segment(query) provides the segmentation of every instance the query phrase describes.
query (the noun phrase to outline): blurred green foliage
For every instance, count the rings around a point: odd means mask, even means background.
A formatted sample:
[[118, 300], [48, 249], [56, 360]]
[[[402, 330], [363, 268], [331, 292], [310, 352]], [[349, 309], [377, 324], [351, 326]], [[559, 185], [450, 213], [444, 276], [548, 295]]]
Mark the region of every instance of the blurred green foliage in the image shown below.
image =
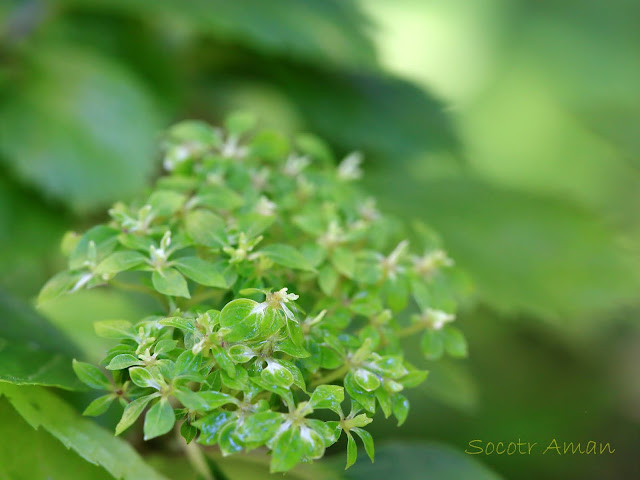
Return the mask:
[[[116, 199], [127, 199], [147, 186], [159, 168], [153, 148], [162, 129], [180, 118], [203, 118], [217, 123], [231, 108], [249, 108], [267, 124], [289, 132], [311, 130], [330, 140], [340, 153], [359, 147], [366, 153], [369, 184], [386, 208], [433, 225], [460, 266], [474, 277], [477, 307], [462, 316], [463, 327], [469, 334], [471, 361], [434, 367], [428, 383], [411, 397], [415, 421], [398, 431], [379, 426], [389, 438], [444, 440], [462, 450], [470, 439], [503, 440], [521, 436], [544, 442], [555, 436], [575, 440], [594, 438], [617, 443], [618, 451], [613, 457], [478, 457], [508, 478], [633, 478], [636, 474], [637, 429], [640, 383], [632, 365], [637, 365], [640, 334], [637, 324], [640, 283], [640, 146], [637, 126], [640, 119], [640, 31], [637, 27], [640, 5], [634, 0], [595, 1], [445, 0], [259, 2], [114, 0], [4, 0], [0, 2], [0, 285], [3, 290], [0, 337], [15, 341], [51, 327], [32, 324], [33, 313], [17, 314], [15, 298], [30, 302], [44, 281], [63, 266], [56, 248], [66, 229], [82, 230], [104, 218], [104, 208]], [[101, 357], [104, 346], [92, 335], [91, 322], [111, 317], [137, 317], [146, 307], [136, 295], [121, 297], [100, 291], [47, 305], [42, 313], [77, 344], [75, 348], [56, 334], [48, 336], [54, 354], [81, 350], [89, 361]], [[55, 456], [46, 433], [37, 431], [39, 445]], [[19, 421], [2, 428], [24, 431], [25, 443], [29, 433]], [[0, 459], [14, 452], [2, 442]], [[57, 457], [41, 462], [56, 466]]]

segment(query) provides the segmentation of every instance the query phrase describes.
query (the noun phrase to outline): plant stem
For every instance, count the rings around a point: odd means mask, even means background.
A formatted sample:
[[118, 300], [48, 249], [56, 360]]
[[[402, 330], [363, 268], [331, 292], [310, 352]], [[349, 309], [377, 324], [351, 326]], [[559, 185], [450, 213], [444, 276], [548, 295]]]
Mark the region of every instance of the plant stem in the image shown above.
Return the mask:
[[411, 325], [400, 330], [399, 330], [397, 334], [398, 338], [401, 338], [406, 337], [425, 329], [427, 326], [423, 324], [417, 323], [412, 325]]
[[183, 448], [189, 461], [195, 470], [206, 480], [216, 480], [214, 475], [209, 467], [204, 454], [200, 447], [196, 443], [192, 442], [187, 444], [185, 440], [178, 434], [180, 442], [183, 444]]
[[326, 375], [315, 380], [310, 384], [311, 387], [315, 387], [319, 385], [325, 384], [343, 377], [347, 373], [350, 365], [346, 364], [341, 367], [331, 372]]

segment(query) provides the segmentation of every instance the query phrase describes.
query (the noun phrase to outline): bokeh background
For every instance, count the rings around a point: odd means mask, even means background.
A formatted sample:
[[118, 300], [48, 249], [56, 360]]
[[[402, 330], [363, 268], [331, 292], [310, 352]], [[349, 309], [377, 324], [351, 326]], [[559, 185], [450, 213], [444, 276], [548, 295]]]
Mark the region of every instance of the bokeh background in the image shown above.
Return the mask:
[[[41, 285], [64, 264], [58, 246], [65, 231], [82, 229], [104, 219], [107, 205], [143, 191], [160, 172], [157, 145], [163, 129], [182, 118], [198, 118], [218, 122], [233, 108], [254, 111], [264, 124], [290, 132], [311, 131], [325, 137], [340, 155], [356, 148], [366, 153], [366, 182], [384, 210], [425, 221], [440, 232], [451, 255], [474, 280], [474, 289], [459, 321], [470, 342], [470, 359], [433, 363], [429, 381], [409, 394], [413, 411], [403, 428], [381, 420], [373, 423], [379, 458], [373, 466], [362, 460], [345, 474], [347, 478], [486, 479], [640, 479], [640, 128], [640, 3], [634, 0], [360, 0], [243, 1], [203, 0], [0, 0], [0, 332], [7, 337], [38, 314], [73, 339], [88, 360], [100, 360], [104, 346], [93, 334], [92, 321], [115, 317], [134, 318], [143, 308], [132, 298], [97, 289], [49, 303], [36, 314], [31, 307]], [[464, 455], [469, 440], [510, 441], [519, 439], [546, 445], [551, 441], [608, 442], [617, 450], [613, 455]], [[336, 478], [345, 453], [340, 449], [316, 468], [289, 475], [293, 478]], [[233, 478], [262, 478], [264, 467], [233, 459], [219, 464]], [[146, 453], [175, 479], [189, 478], [181, 459], [161, 455], [151, 445]]]

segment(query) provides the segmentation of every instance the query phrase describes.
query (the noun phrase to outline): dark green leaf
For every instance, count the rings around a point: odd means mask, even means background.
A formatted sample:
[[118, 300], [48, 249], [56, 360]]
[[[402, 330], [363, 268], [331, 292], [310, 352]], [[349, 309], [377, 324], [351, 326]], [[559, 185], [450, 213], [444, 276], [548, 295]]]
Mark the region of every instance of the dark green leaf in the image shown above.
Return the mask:
[[160, 124], [156, 109], [145, 87], [130, 72], [113, 60], [100, 56], [96, 50], [54, 47], [50, 42], [46, 42], [30, 53], [30, 71], [9, 95], [0, 112], [6, 126], [0, 134], [1, 156], [19, 177], [76, 208], [86, 210], [131, 194], [143, 187], [153, 167], [153, 140]]
[[375, 478], [385, 478], [420, 479], [425, 477], [424, 472], [428, 472], [428, 479], [433, 480], [460, 480], [464, 479], [483, 480], [500, 480], [502, 477], [493, 472], [473, 457], [451, 447], [435, 443], [424, 443], [420, 444], [397, 442], [384, 445], [378, 449], [376, 463], [361, 462], [348, 471], [347, 478], [351, 480], [365, 480]]
[[92, 421], [80, 417], [70, 406], [47, 390], [40, 387], [19, 387], [7, 384], [0, 384], [0, 393], [6, 395], [13, 406], [33, 428], [43, 427], [67, 447], [72, 449], [87, 461], [101, 466], [116, 478], [127, 480], [138, 480], [142, 478], [152, 480], [167, 480], [163, 476], [151, 469], [128, 443], [114, 437], [112, 433], [104, 430]]
[[35, 385], [50, 386], [72, 390], [82, 390], [86, 388], [79, 380], [71, 367], [71, 358], [62, 353], [52, 353], [32, 345], [14, 341], [10, 342], [4, 339], [0, 339], [0, 382], [6, 382], [21, 385]]

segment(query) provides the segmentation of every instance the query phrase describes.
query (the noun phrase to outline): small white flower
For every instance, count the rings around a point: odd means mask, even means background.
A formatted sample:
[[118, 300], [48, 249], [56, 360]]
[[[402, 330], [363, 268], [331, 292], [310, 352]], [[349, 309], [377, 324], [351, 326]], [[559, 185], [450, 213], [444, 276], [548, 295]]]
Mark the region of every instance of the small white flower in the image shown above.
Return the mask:
[[423, 321], [431, 328], [434, 330], [441, 330], [445, 324], [453, 322], [455, 319], [455, 315], [440, 310], [432, 309], [428, 309], [423, 312], [422, 317]]
[[306, 156], [301, 156], [294, 154], [290, 154], [282, 170], [284, 174], [290, 177], [296, 177], [311, 163], [310, 159]]
[[327, 232], [318, 238], [318, 243], [328, 248], [334, 247], [344, 242], [345, 240], [345, 236], [343, 230], [339, 225], [337, 221], [332, 220], [329, 225]]
[[380, 217], [380, 214], [376, 207], [376, 202], [374, 198], [367, 198], [360, 207], [358, 212], [364, 221], [368, 222], [372, 222], [376, 220]]
[[223, 185], [225, 181], [224, 178], [224, 174], [220, 171], [214, 171], [207, 174], [206, 179], [207, 183], [211, 185], [219, 186]]
[[191, 148], [186, 145], [178, 145], [170, 148], [167, 152], [165, 157], [163, 161], [163, 167], [168, 171], [173, 171], [177, 165], [187, 160], [192, 154]]
[[248, 148], [239, 144], [239, 138], [235, 135], [228, 135], [220, 149], [220, 152], [223, 157], [228, 158], [243, 159], [248, 153]]
[[277, 205], [264, 196], [261, 196], [255, 208], [256, 212], [261, 215], [266, 216], [274, 216], [277, 206]]
[[253, 186], [256, 190], [261, 191], [265, 189], [268, 183], [269, 178], [270, 174], [270, 170], [266, 167], [259, 170], [253, 170], [251, 173], [251, 181]]
[[338, 178], [345, 181], [358, 180], [362, 175], [362, 171], [360, 168], [363, 158], [361, 152], [354, 152], [345, 157], [341, 162], [338, 167]]
[[151, 264], [156, 267], [160, 267], [164, 266], [170, 254], [169, 248], [171, 244], [171, 231], [167, 230], [163, 236], [160, 243], [160, 248], [156, 248], [154, 245], [150, 245], [149, 249], [150, 253]]
[[288, 289], [285, 287], [278, 291], [266, 293], [266, 297], [265, 301], [257, 305], [254, 308], [251, 313], [259, 315], [264, 315], [264, 312], [269, 308], [282, 311], [287, 318], [297, 322], [292, 312], [286, 304], [291, 301], [296, 301], [299, 297], [296, 293], [287, 293]]
[[94, 277], [94, 273], [84, 273], [79, 279], [70, 291], [71, 293], [75, 292], [81, 288], [85, 285]]
[[444, 250], [438, 249], [424, 254], [422, 257], [414, 257], [413, 260], [414, 267], [417, 273], [424, 276], [430, 275], [440, 267], [450, 267], [454, 265], [454, 261], [450, 258], [449, 258]]
[[404, 254], [410, 243], [406, 240], [402, 240], [396, 247], [387, 257], [382, 258], [381, 263], [382, 269], [391, 279], [395, 279], [399, 273], [403, 272], [403, 267], [399, 265], [399, 261]]

